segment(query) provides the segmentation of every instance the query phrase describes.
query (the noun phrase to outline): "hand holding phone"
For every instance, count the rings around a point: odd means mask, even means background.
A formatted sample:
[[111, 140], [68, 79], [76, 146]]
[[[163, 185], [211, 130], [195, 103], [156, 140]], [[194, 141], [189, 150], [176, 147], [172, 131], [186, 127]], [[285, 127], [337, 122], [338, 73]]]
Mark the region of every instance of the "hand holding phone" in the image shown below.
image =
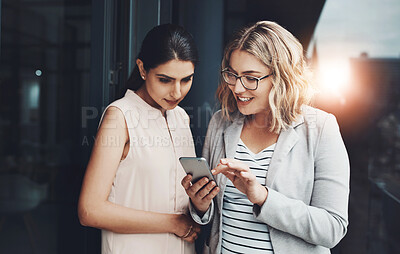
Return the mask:
[[186, 173], [191, 175], [183, 178], [181, 183], [192, 202], [200, 217], [202, 217], [209, 208], [213, 198], [218, 194], [219, 188], [216, 183], [214, 177], [211, 172], [207, 162], [204, 158], [188, 157], [182, 157], [179, 159]]
[[201, 179], [201, 178], [206, 177], [211, 181], [215, 181], [214, 177], [211, 172], [208, 164], [205, 158], [199, 157], [180, 157], [179, 160], [183, 167], [186, 173], [192, 175], [192, 183], [194, 183]]

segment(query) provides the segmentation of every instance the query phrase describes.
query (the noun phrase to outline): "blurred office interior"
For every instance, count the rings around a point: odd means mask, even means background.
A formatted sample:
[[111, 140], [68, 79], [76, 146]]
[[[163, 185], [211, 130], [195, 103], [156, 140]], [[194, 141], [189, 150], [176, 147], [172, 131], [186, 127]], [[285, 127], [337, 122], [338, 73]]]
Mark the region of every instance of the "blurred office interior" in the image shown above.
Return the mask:
[[200, 60], [191, 90], [181, 105], [190, 115], [197, 155], [201, 155], [202, 144], [209, 119], [218, 108], [214, 95], [218, 84], [221, 59], [224, 45], [235, 30], [246, 24], [260, 20], [276, 21], [294, 34], [302, 44], [314, 75], [314, 85], [317, 91], [313, 105], [334, 114], [337, 118], [349, 153], [351, 166], [351, 186], [348, 234], [331, 252], [335, 254], [376, 253], [383, 254], [400, 253], [400, 137], [400, 18], [400, 3], [396, 0], [347, 1], [343, 0], [201, 0], [0, 0], [1, 31], [0, 68], [0, 253], [78, 253], [87, 254], [100, 252], [100, 230], [80, 226], [77, 215], [77, 203], [83, 175], [88, 161], [101, 114], [105, 106], [122, 95], [127, 78], [134, 65], [141, 41], [148, 30], [157, 24], [170, 23], [180, 24], [193, 34], [200, 51]]

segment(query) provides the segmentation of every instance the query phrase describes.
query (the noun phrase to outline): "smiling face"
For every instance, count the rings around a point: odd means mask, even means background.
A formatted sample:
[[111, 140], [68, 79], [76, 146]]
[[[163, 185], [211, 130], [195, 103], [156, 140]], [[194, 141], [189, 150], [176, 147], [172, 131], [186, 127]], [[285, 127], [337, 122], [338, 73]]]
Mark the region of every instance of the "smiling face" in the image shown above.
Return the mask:
[[[238, 78], [236, 84], [229, 87], [237, 103], [238, 110], [244, 115], [266, 114], [269, 110], [268, 96], [272, 86], [271, 76], [260, 81], [256, 90], [249, 90], [245, 89]], [[255, 56], [242, 50], [234, 50], [231, 54], [229, 65], [229, 70], [239, 76], [248, 75], [260, 78], [271, 73], [271, 70]]]
[[175, 108], [178, 104], [186, 95], [189, 91], [191, 87], [194, 73], [194, 67], [193, 63], [189, 61], [171, 60], [152, 69], [146, 72], [143, 68], [143, 64], [138, 58], [137, 62], [141, 75], [145, 79], [145, 83], [141, 88], [137, 90], [137, 94], [150, 105], [161, 110], [163, 113], [167, 110]]

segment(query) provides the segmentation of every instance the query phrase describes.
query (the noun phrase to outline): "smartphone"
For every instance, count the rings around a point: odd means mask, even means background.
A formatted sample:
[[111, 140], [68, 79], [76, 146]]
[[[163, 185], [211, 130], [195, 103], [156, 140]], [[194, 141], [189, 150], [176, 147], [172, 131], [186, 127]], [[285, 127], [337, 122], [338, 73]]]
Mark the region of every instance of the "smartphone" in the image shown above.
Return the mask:
[[191, 174], [192, 176], [192, 183], [194, 183], [201, 179], [201, 178], [206, 177], [211, 181], [211, 180], [215, 182], [216, 182], [215, 179], [210, 170], [210, 168], [205, 158], [199, 157], [180, 157], [179, 160], [184, 169], [187, 174]]

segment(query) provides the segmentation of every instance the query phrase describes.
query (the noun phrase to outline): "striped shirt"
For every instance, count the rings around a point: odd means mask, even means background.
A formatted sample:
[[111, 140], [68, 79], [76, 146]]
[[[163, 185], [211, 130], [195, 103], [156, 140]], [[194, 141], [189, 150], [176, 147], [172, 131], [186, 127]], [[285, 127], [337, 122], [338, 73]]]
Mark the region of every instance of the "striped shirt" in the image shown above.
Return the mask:
[[[231, 181], [227, 179], [223, 200], [222, 221], [222, 244], [221, 253], [234, 253], [255, 254], [257, 253], [270, 254], [274, 253], [270, 238], [269, 230], [267, 225], [255, 219], [253, 213], [253, 204], [248, 200], [247, 196], [235, 188]], [[235, 158], [246, 163], [261, 185], [265, 186], [266, 178], [270, 161], [274, 152], [275, 144], [271, 145], [259, 153], [255, 154], [248, 149], [240, 138], [236, 151]]]

